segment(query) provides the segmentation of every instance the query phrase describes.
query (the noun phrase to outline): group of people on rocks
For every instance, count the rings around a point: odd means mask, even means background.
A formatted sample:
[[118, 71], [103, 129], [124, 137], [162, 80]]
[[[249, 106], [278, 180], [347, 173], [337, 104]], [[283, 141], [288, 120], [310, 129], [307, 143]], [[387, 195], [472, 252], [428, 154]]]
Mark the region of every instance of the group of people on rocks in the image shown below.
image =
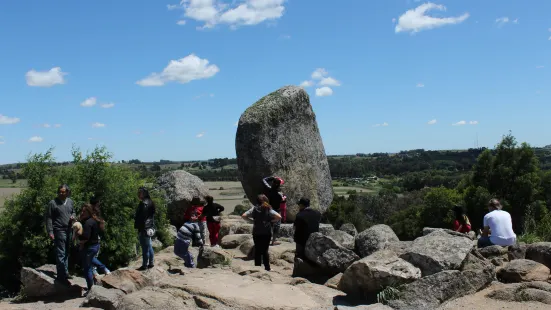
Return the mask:
[[[502, 210], [502, 205], [498, 199], [493, 198], [489, 201], [487, 206], [489, 212], [483, 217], [483, 228], [479, 232], [480, 237], [478, 239], [477, 244], [479, 248], [495, 245], [504, 246], [510, 246], [516, 244], [517, 238], [513, 230], [512, 219], [510, 214], [506, 211]], [[454, 231], [467, 234], [471, 232], [472, 226], [462, 206], [456, 205], [454, 209], [455, 218], [453, 227]]]

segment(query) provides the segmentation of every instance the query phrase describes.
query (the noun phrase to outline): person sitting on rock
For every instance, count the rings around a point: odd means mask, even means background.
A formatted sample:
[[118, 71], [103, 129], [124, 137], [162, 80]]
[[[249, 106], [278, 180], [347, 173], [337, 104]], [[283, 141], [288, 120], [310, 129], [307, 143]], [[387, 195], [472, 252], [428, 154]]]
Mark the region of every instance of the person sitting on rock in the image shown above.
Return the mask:
[[454, 210], [455, 218], [453, 226], [453, 230], [457, 232], [465, 233], [466, 234], [470, 232], [471, 230], [471, 225], [469, 219], [465, 213], [463, 207], [459, 205], [456, 205], [453, 210]]
[[[285, 196], [281, 191], [281, 187], [284, 183], [283, 179], [278, 177], [271, 176], [263, 179], [263, 183], [265, 187], [265, 194], [269, 200], [273, 210], [279, 214], [282, 218], [286, 218], [285, 214], [282, 214], [281, 205], [284, 204], [286, 205]], [[279, 234], [281, 221], [279, 221], [273, 224], [272, 245], [277, 244], [276, 240]]]
[[321, 213], [314, 209], [310, 208], [310, 200], [306, 198], [302, 198], [298, 203], [299, 211], [296, 216], [294, 224], [294, 240], [296, 244], [296, 249], [295, 256], [298, 258], [305, 259], [305, 249], [306, 243], [310, 235], [315, 232], [319, 232], [319, 227], [321, 220]]
[[224, 207], [219, 204], [213, 202], [213, 196], [207, 196], [205, 197], [207, 204], [204, 208], [204, 213], [206, 217], [207, 224], [209, 233], [209, 237], [211, 246], [214, 247], [218, 246], [219, 238], [219, 232], [221, 227], [220, 212], [224, 211]]
[[174, 245], [174, 251], [175, 255], [176, 255], [184, 260], [184, 266], [189, 268], [193, 268], [195, 267], [193, 255], [189, 250], [189, 246], [199, 246], [201, 253], [204, 244], [203, 240], [205, 239], [204, 234], [204, 227], [198, 223], [198, 218], [197, 213], [192, 213], [190, 216], [190, 221], [188, 221], [181, 226], [177, 234], [177, 238]]
[[502, 210], [502, 207], [498, 199], [493, 199], [489, 200], [488, 207], [489, 212], [484, 216], [483, 223], [483, 229], [481, 232], [481, 236], [478, 240], [478, 247], [481, 248], [494, 245], [505, 246], [510, 246], [516, 244], [516, 234], [513, 232], [511, 215], [507, 212]]
[[[197, 217], [198, 224], [202, 226], [203, 231], [207, 230], [207, 222], [206, 216], [204, 213], [204, 205], [201, 200], [200, 197], [196, 196], [194, 197], [193, 197], [190, 203], [191, 206], [186, 209], [184, 215], [184, 221], [186, 222], [191, 221], [192, 217], [192, 215], [196, 215]], [[204, 234], [203, 237], [203, 244], [207, 243], [206, 242]]]
[[254, 246], [255, 266], [261, 266], [263, 262], [264, 264], [266, 272], [271, 270], [269, 259], [269, 248], [272, 237], [272, 223], [280, 221], [281, 217], [278, 213], [273, 210], [266, 195], [259, 195], [257, 198], [257, 204], [242, 215], [242, 218], [253, 221], [253, 238]]

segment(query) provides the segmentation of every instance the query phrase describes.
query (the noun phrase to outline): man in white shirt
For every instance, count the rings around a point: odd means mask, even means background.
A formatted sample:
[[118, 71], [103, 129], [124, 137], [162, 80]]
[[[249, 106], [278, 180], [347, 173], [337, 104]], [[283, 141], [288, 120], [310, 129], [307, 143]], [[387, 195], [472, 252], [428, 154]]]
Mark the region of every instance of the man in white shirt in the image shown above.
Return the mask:
[[494, 245], [505, 246], [515, 245], [516, 241], [516, 234], [513, 232], [511, 215], [507, 212], [502, 210], [502, 207], [498, 199], [491, 199], [488, 204], [489, 213], [484, 216], [483, 225], [484, 227], [481, 233], [482, 236], [478, 239], [478, 247], [481, 248]]

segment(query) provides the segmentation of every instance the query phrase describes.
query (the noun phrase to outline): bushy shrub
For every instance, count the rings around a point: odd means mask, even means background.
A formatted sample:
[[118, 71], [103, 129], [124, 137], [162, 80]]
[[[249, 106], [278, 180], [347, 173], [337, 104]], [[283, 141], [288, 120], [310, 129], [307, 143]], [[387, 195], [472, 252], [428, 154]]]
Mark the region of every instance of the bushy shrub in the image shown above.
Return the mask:
[[[85, 155], [78, 149], [73, 149], [73, 165], [54, 168], [51, 149], [45, 153], [30, 156], [23, 169], [28, 179], [29, 187], [7, 202], [4, 210], [0, 215], [0, 268], [3, 272], [0, 284], [11, 291], [18, 290], [18, 274], [22, 266], [37, 267], [48, 262], [54, 263], [52, 242], [47, 236], [44, 223], [44, 214], [47, 203], [56, 196], [57, 186], [66, 182], [71, 188], [71, 199], [74, 200], [77, 215], [93, 194], [100, 198], [102, 215], [106, 222], [106, 230], [102, 240], [100, 260], [113, 269], [126, 265], [136, 257], [137, 233], [133, 226], [134, 215], [138, 204], [137, 189], [145, 184], [145, 180], [140, 179], [139, 173], [125, 167], [110, 164], [111, 154], [104, 148], [97, 148]], [[157, 206], [156, 221], [159, 240], [167, 246], [172, 242], [167, 229], [166, 203], [161, 192], [151, 189], [152, 197]]]

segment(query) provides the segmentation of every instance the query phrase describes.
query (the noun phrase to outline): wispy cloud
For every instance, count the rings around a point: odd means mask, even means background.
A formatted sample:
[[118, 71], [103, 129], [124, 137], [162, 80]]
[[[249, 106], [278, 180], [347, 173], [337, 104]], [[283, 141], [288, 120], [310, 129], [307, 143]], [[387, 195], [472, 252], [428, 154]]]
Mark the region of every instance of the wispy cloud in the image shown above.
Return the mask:
[[318, 68], [311, 74], [311, 78], [315, 80], [320, 80], [329, 74], [328, 73], [324, 68]]
[[205, 132], [202, 132], [198, 134], [197, 133], [196, 138], [202, 138], [205, 134]]
[[116, 105], [113, 103], [103, 103], [102, 105], [101, 103], [101, 108], [107, 109], [112, 108]]
[[542, 69], [545, 67], [543, 65], [540, 65], [536, 66], [536, 69]]
[[287, 34], [283, 35], [281, 35], [280, 38], [286, 40], [292, 39], [291, 38], [291, 36]]
[[454, 126], [459, 126], [466, 125], [466, 121], [463, 120], [452, 124]]
[[64, 72], [63, 73], [60, 67], [55, 67], [47, 71], [36, 71], [33, 69], [26, 73], [26, 81], [28, 86], [37, 87], [50, 87], [56, 85], [65, 83], [64, 76], [68, 74]]
[[92, 107], [96, 105], [97, 103], [97, 98], [95, 97], [91, 97], [86, 99], [80, 104], [82, 107]]
[[62, 124], [54, 124], [54, 128], [61, 128], [62, 126]]
[[102, 128], [106, 126], [106, 125], [102, 123], [96, 122], [97, 123], [93, 123], [92, 126], [94, 128]]
[[418, 88], [422, 88], [426, 86], [422, 83], [417, 83], [416, 87]]
[[433, 125], [437, 123], [437, 120], [435, 119], [433, 119], [427, 122], [428, 125]]
[[5, 144], [5, 140], [3, 136], [0, 136], [0, 145], [3, 144]]
[[50, 124], [46, 123], [42, 124], [41, 124], [38, 126], [45, 128], [49, 128], [52, 126]]
[[196, 100], [207, 97], [213, 98], [215, 95], [212, 93], [208, 94], [203, 94], [195, 96], [193, 99]]
[[10, 117], [0, 114], [0, 125], [8, 125], [15, 124], [21, 121], [20, 120], [20, 119], [16, 117]]
[[314, 82], [310, 80], [305, 80], [307, 81], [303, 81], [299, 86], [305, 88], [306, 88], [310, 87], [314, 85]]
[[385, 127], [390, 125], [386, 122], [385, 122], [381, 124], [376, 124], [371, 127]]
[[469, 124], [472, 125], [477, 125], [479, 122], [475, 120], [474, 121], [470, 121]]
[[34, 136], [30, 138], [29, 141], [29, 142], [34, 143], [42, 142], [43, 140], [43, 138], [39, 136]]
[[416, 8], [407, 11], [398, 18], [398, 22], [395, 28], [395, 33], [406, 32], [415, 33], [426, 30], [437, 28], [448, 25], [458, 24], [463, 22], [470, 17], [469, 12], [456, 17], [442, 17], [440, 18], [427, 15], [430, 10], [446, 11], [446, 7], [442, 5], [438, 5], [430, 2], [422, 4]]

